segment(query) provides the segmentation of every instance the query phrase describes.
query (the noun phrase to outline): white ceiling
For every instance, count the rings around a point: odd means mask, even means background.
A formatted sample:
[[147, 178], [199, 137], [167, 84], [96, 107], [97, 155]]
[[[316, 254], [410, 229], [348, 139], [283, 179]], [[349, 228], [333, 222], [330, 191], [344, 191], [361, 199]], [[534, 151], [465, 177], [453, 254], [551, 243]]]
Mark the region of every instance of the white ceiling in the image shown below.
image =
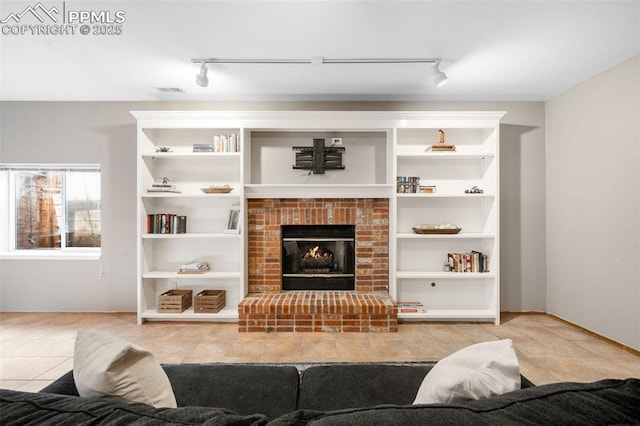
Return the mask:
[[[125, 11], [122, 35], [0, 35], [0, 99], [5, 100], [417, 100], [523, 100], [544, 101], [640, 53], [640, 1], [636, 0], [418, 1], [309, 1], [109, 1], [41, 1], [44, 7], [68, 11]], [[225, 58], [308, 59], [312, 57], [339, 58], [442, 58], [441, 69], [450, 76], [446, 86], [435, 88], [428, 64], [336, 65], [209, 65], [210, 85], [205, 89], [194, 84], [199, 66], [190, 62], [192, 58]], [[38, 2], [15, 2], [0, 0], [0, 21]], [[166, 95], [155, 90], [159, 87], [180, 87], [184, 93]], [[19, 24], [38, 24], [34, 16], [26, 14]]]

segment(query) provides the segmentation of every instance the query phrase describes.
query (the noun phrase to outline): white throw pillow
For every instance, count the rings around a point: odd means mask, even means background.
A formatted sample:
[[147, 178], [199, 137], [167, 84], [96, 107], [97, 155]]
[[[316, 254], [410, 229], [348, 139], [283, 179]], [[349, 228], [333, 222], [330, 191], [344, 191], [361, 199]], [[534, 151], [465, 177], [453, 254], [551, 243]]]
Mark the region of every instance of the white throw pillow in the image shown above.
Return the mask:
[[462, 349], [437, 362], [423, 380], [413, 404], [451, 403], [490, 397], [519, 389], [521, 385], [520, 378], [519, 364], [511, 339], [487, 342], [472, 345]]
[[73, 369], [73, 375], [78, 392], [81, 397], [101, 397], [119, 402], [148, 404], [157, 408], [164, 407], [173, 408], [177, 406], [174, 394], [167, 375], [150, 352], [133, 344], [108, 335], [83, 331], [78, 331], [75, 343]]

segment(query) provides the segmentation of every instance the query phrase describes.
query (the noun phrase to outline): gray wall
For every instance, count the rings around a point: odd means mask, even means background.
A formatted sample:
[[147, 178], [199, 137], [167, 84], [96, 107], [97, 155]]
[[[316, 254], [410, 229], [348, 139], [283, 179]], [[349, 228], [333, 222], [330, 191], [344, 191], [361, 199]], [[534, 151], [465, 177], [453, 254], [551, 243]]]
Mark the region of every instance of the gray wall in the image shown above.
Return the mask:
[[501, 207], [502, 263], [502, 311], [545, 311], [546, 289], [545, 269], [545, 204], [544, 103], [533, 102], [375, 103], [326, 103], [320, 102], [296, 103], [58, 102], [1, 102], [0, 107], [0, 162], [21, 162], [100, 163], [103, 171], [102, 261], [0, 260], [0, 310], [5, 311], [136, 311], [135, 272], [135, 209], [136, 147], [135, 122], [129, 110], [439, 110], [507, 110], [501, 126], [502, 203]]
[[640, 347], [640, 57], [640, 55], [550, 100], [546, 107], [547, 135], [546, 140], [547, 154], [547, 311], [633, 347]]

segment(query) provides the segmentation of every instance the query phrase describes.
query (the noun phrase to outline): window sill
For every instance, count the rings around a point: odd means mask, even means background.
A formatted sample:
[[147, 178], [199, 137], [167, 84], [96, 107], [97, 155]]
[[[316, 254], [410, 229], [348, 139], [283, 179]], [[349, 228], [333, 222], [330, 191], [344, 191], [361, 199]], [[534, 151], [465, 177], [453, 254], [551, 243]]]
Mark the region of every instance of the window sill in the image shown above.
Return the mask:
[[99, 260], [101, 256], [100, 252], [85, 253], [69, 252], [64, 253], [60, 252], [55, 253], [53, 252], [43, 252], [21, 251], [17, 251], [13, 252], [0, 252], [0, 260]]

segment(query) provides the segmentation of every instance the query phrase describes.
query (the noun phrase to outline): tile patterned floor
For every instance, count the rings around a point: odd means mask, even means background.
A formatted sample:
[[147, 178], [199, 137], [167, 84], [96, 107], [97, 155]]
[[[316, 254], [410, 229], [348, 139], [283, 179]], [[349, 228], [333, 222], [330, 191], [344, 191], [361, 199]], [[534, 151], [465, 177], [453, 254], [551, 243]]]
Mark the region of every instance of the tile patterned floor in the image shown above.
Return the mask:
[[72, 368], [74, 339], [78, 329], [91, 330], [111, 334], [135, 343], [153, 352], [160, 363], [213, 362], [324, 362], [375, 361], [436, 361], [468, 345], [484, 341], [509, 338], [514, 341], [523, 374], [536, 384], [569, 381], [587, 382], [608, 378], [640, 377], [640, 356], [636, 355], [546, 315], [503, 315], [501, 326], [484, 323], [402, 323], [396, 333], [239, 333], [236, 323], [148, 323], [138, 326], [132, 314], [0, 313], [0, 388], [37, 391]]

